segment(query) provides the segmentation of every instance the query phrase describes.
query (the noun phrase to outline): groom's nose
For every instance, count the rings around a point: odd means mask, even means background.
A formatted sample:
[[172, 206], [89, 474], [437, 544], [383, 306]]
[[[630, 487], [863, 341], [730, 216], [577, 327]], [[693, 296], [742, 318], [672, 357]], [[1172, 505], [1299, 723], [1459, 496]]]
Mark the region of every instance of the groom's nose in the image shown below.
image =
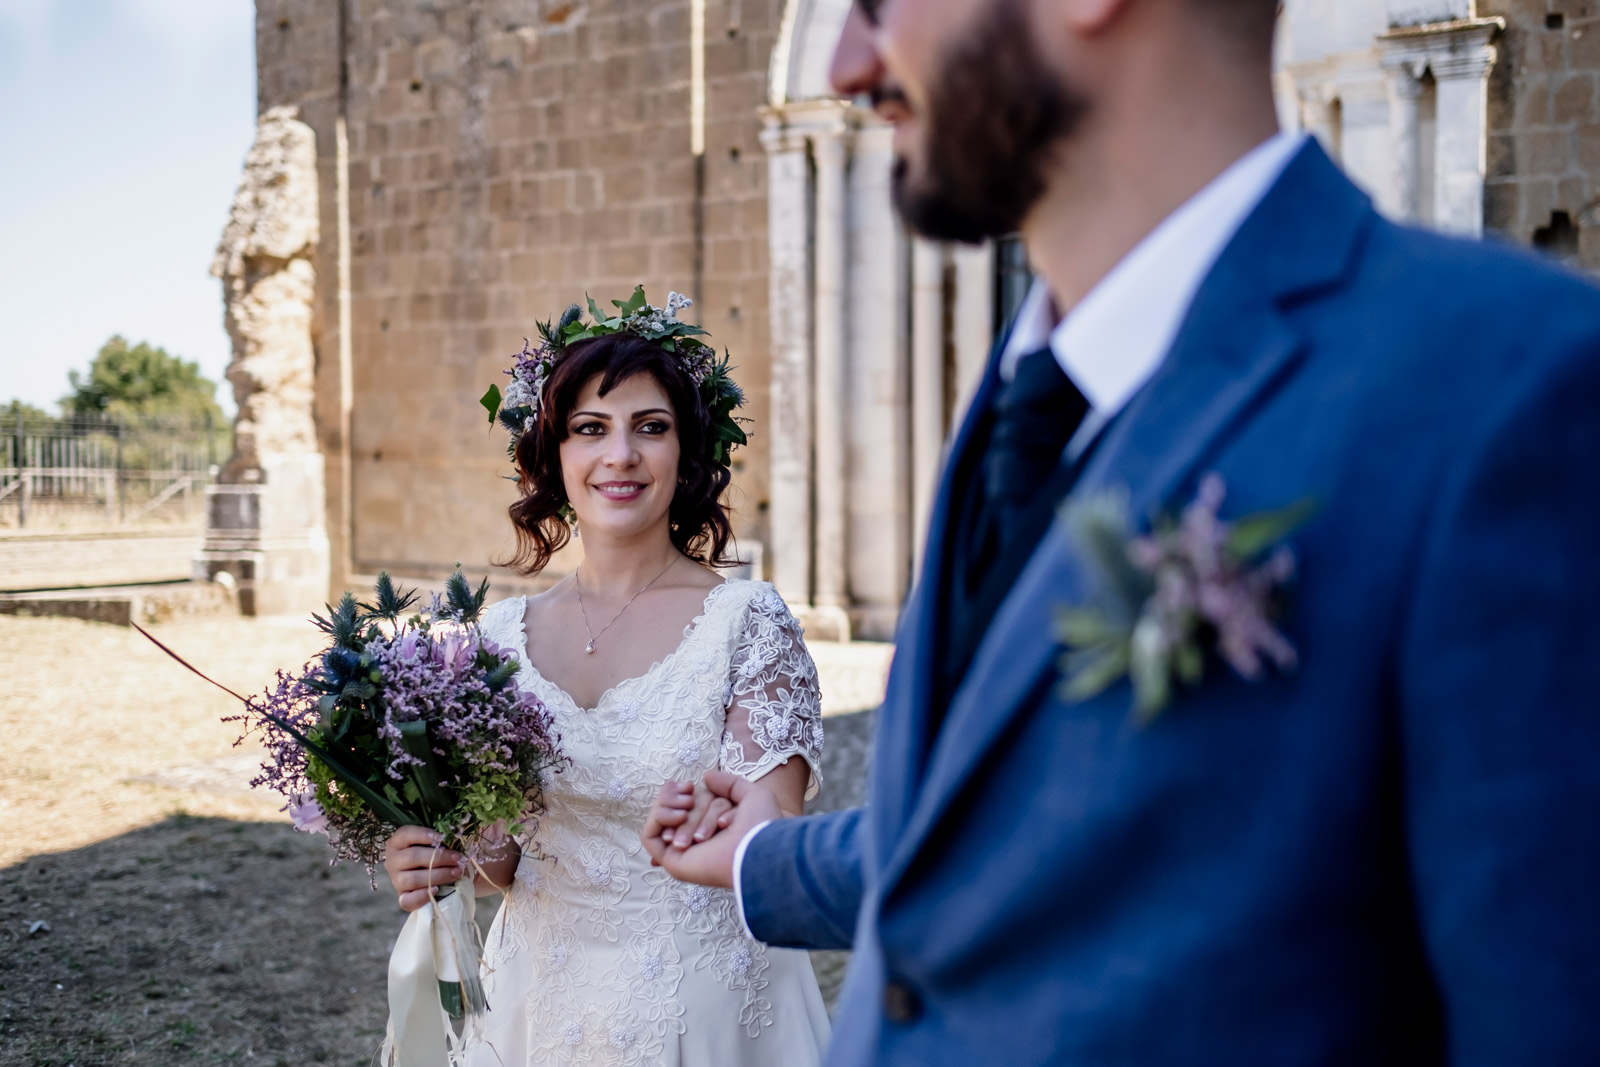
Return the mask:
[[837, 95], [848, 97], [871, 93], [883, 78], [885, 72], [881, 58], [874, 43], [872, 26], [858, 4], [852, 2], [828, 70], [830, 82]]

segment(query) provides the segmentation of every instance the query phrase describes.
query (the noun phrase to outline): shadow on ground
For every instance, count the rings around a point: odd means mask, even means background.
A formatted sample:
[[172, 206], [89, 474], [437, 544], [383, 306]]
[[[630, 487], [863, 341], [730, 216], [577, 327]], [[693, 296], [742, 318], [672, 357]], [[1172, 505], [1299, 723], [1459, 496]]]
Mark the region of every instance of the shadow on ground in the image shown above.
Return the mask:
[[[386, 958], [403, 920], [389, 892], [373, 892], [363, 867], [329, 865], [326, 842], [278, 824], [176, 815], [156, 824], [74, 851], [33, 857], [0, 872], [0, 1064], [33, 1067], [246, 1063], [285, 1067], [324, 1063], [364, 1067], [372, 1062], [386, 1022]], [[874, 712], [828, 717], [823, 792], [813, 810], [835, 810], [861, 803]], [[812, 957], [829, 1006], [833, 1006], [849, 954], [817, 953]]]
[[386, 955], [402, 921], [391, 895], [373, 892], [361, 866], [329, 867], [326, 843], [283, 825], [181, 815], [76, 851], [38, 856], [0, 871], [0, 1064], [39, 1067], [141, 1064], [255, 1063], [280, 1067], [325, 1063], [363, 1067], [373, 1060], [386, 1021]]

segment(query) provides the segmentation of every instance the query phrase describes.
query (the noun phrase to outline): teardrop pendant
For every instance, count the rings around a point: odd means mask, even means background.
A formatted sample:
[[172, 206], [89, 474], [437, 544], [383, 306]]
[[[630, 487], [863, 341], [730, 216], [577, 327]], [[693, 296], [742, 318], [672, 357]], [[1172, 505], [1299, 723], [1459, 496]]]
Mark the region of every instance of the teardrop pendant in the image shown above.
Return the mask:
[[595, 651], [595, 647], [592, 641], [586, 645], [585, 650], [586, 654], [593, 654]]

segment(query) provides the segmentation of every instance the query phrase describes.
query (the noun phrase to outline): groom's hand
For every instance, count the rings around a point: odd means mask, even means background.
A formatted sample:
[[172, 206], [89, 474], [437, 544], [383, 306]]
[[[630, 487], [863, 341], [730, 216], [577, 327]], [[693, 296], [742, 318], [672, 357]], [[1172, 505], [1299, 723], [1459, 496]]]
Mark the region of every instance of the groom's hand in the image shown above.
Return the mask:
[[663, 816], [670, 819], [680, 811], [684, 816], [679, 825], [688, 824], [690, 812], [702, 805], [691, 802], [685, 811], [682, 793], [673, 789], [676, 783], [668, 783], [641, 836], [653, 859], [678, 880], [719, 888], [733, 888], [733, 859], [739, 844], [749, 832], [762, 823], [782, 817], [783, 813], [776, 798], [769, 792], [736, 775], [717, 770], [706, 771], [704, 787], [713, 802], [720, 798], [732, 806], [715, 823], [720, 829], [707, 838], [683, 847], [681, 842], [668, 843], [662, 840]]

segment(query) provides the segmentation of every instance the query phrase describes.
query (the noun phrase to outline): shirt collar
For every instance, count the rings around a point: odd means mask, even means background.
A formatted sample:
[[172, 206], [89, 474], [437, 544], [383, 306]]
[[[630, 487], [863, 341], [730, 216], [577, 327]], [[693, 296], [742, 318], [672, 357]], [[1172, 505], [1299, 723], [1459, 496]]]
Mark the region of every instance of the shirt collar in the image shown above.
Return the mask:
[[1060, 321], [1044, 280], [1036, 280], [1018, 313], [1001, 360], [1000, 374], [1009, 381], [1021, 356], [1048, 345], [1065, 372], [1089, 400], [1093, 413], [1102, 420], [1113, 418], [1161, 365], [1202, 282], [1247, 217], [1254, 211], [1303, 144], [1304, 135], [1280, 132], [1242, 157], [1154, 229]]

